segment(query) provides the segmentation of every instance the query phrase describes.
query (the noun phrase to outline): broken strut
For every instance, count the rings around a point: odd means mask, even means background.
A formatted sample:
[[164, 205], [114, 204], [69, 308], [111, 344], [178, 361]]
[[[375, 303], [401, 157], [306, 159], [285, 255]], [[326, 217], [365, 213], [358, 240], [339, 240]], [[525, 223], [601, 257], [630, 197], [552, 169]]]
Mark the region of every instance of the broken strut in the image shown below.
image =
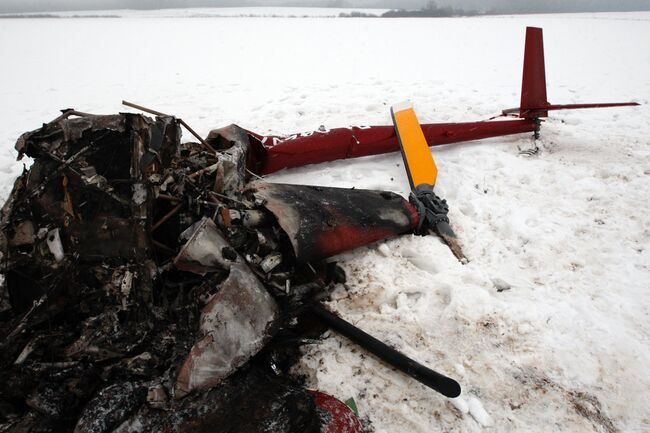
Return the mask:
[[383, 361], [426, 386], [450, 398], [458, 397], [461, 393], [461, 388], [457, 381], [428, 368], [375, 338], [329, 311], [320, 304], [316, 304], [311, 307], [311, 311], [322, 321], [331, 328], [367, 350]]

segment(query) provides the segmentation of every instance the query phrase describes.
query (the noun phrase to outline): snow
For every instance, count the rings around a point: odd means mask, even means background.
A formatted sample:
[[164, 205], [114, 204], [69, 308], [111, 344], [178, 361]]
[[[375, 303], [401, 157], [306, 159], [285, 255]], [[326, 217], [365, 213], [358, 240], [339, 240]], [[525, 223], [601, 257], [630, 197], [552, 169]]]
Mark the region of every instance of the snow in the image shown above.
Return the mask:
[[[309, 346], [296, 372], [307, 375], [310, 385], [345, 400], [353, 396], [362, 415], [370, 420], [375, 432], [537, 432], [646, 431], [650, 425], [647, 399], [650, 393], [650, 219], [647, 207], [650, 188], [650, 25], [650, 13], [513, 16], [448, 19], [405, 19], [237, 18], [169, 19], [190, 14], [186, 11], [118, 12], [122, 19], [0, 19], [0, 195], [5, 198], [23, 165], [15, 162], [14, 143], [19, 134], [57, 116], [57, 109], [69, 107], [98, 114], [129, 110], [119, 104], [123, 98], [181, 116], [201, 134], [233, 122], [260, 133], [289, 133], [354, 124], [390, 124], [389, 105], [409, 98], [422, 122], [482, 120], [518, 104], [525, 25], [544, 27], [549, 98], [554, 103], [637, 100], [642, 107], [555, 113], [543, 126], [540, 153], [529, 155], [534, 143], [525, 135], [433, 148], [440, 172], [436, 189], [450, 204], [450, 218], [470, 261], [462, 266], [436, 237], [404, 236], [340, 256], [349, 281], [335, 291], [331, 307], [350, 321], [422, 363], [459, 380], [465, 391], [459, 399], [449, 400], [389, 368], [334, 333], [318, 345]], [[394, 154], [288, 170], [269, 177], [271, 181], [384, 189], [407, 195], [408, 184], [399, 155]], [[281, 8], [269, 15], [297, 15]]]
[[485, 410], [481, 402], [475, 397], [470, 397], [467, 402], [468, 409], [469, 413], [481, 426], [488, 427], [492, 425], [492, 421], [489, 415]]

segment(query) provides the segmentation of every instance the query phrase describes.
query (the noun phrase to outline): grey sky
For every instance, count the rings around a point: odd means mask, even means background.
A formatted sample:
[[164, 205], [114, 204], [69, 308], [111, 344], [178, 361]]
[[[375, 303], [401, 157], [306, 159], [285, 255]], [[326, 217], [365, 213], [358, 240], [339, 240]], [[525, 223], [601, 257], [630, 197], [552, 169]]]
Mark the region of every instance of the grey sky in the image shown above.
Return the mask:
[[[265, 6], [333, 6], [356, 7], [401, 8], [418, 8], [425, 4], [427, 0], [0, 0], [0, 13], [15, 12], [36, 12], [70, 10], [127, 9], [154, 9], [174, 7]], [[438, 0], [437, 5], [442, 6], [450, 6], [461, 9], [473, 9], [481, 11], [492, 10], [499, 12], [512, 13], [567, 11], [575, 11], [650, 10], [650, 0], [490, 0]]]

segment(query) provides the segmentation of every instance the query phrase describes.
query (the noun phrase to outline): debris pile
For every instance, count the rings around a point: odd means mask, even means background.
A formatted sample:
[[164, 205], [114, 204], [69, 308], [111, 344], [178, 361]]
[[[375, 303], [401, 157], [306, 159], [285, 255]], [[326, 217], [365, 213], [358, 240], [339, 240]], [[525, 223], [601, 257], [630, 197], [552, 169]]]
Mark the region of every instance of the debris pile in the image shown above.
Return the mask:
[[[358, 246], [414, 230], [422, 220], [414, 206], [394, 193], [265, 183], [256, 178], [248, 133], [235, 125], [211, 132], [206, 140], [181, 144], [180, 120], [161, 114], [154, 119], [134, 114], [99, 116], [65, 110], [60, 117], [20, 137], [15, 148], [35, 161], [17, 180], [0, 216], [0, 237], [3, 283], [0, 289], [0, 384], [0, 431], [31, 432], [73, 431], [80, 433], [155, 431], [218, 431], [257, 432], [361, 432], [361, 424], [351, 412], [344, 417], [336, 399], [306, 390], [287, 372], [300, 354], [300, 345], [319, 336], [328, 325], [350, 332], [348, 324], [315, 304], [346, 278], [341, 268], [325, 259]], [[387, 350], [403, 371], [417, 371], [418, 381], [432, 372], [373, 339], [371, 350], [378, 355]], [[461, 392], [456, 382], [437, 374], [426, 384], [435, 389], [446, 379]], [[369, 335], [356, 333], [353, 339], [363, 345]]]
[[[180, 129], [173, 117], [148, 118], [140, 115], [89, 116], [71, 117], [69, 113], [20, 138], [16, 150], [34, 159], [32, 167], [16, 180], [13, 191], [2, 210], [1, 231], [3, 284], [0, 323], [2, 333], [0, 414], [4, 428], [14, 431], [200, 431], [202, 426], [221, 425], [224, 431], [320, 431], [320, 420], [311, 395], [282, 372], [296, 356], [299, 339], [284, 327], [295, 305], [291, 298], [327, 287], [325, 273], [306, 277], [303, 285], [294, 260], [281, 245], [285, 241], [272, 216], [252, 194], [240, 194], [245, 184], [245, 141], [230, 142], [215, 134], [209, 141], [222, 150], [215, 154], [197, 143], [180, 144]], [[276, 338], [250, 367], [231, 375]], [[275, 288], [272, 297], [266, 288]]]

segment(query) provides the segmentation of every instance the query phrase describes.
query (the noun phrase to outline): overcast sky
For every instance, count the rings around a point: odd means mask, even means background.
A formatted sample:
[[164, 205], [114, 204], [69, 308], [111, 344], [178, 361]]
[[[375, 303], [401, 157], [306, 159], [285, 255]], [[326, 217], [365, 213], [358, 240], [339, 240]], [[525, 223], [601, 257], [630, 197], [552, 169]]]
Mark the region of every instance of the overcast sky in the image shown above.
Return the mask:
[[[155, 9], [175, 7], [242, 6], [318, 6], [400, 8], [418, 8], [425, 4], [427, 0], [0, 0], [0, 13], [15, 12], [34, 12], [74, 10], [123, 9]], [[451, 6], [459, 9], [492, 10], [500, 12], [523, 12], [572, 11], [609, 11], [650, 10], [650, 0], [438, 0], [437, 5], [442, 6]]]

